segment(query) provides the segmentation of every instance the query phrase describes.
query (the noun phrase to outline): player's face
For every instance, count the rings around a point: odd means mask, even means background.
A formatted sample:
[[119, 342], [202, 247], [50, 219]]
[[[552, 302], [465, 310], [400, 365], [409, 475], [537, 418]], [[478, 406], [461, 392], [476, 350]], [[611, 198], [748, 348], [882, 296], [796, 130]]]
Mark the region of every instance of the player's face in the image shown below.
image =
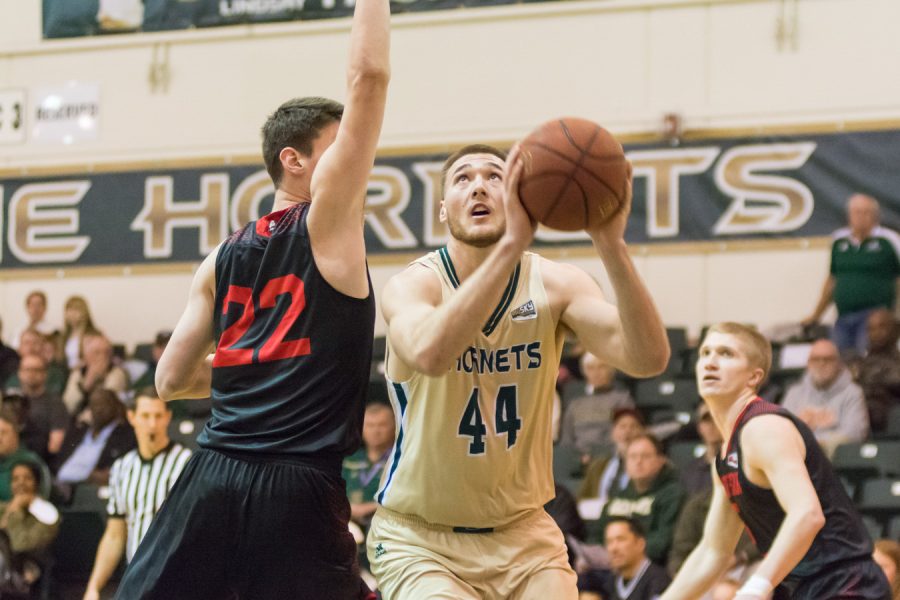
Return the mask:
[[737, 336], [716, 331], [711, 331], [704, 340], [700, 348], [696, 369], [696, 376], [700, 395], [704, 398], [736, 398], [749, 389], [754, 389], [763, 376], [763, 370], [751, 364], [740, 340]]
[[634, 534], [626, 523], [620, 522], [613, 522], [606, 528], [605, 537], [605, 544], [609, 555], [610, 563], [614, 570], [621, 571], [636, 564], [642, 560], [645, 543], [641, 538]]
[[167, 409], [164, 400], [141, 396], [136, 399], [135, 409], [128, 412], [128, 419], [133, 428], [139, 444], [148, 445], [163, 445], [168, 443], [167, 429], [171, 419], [171, 414]]
[[448, 170], [440, 213], [441, 221], [447, 223], [453, 238], [470, 245], [478, 247], [488, 247], [500, 240], [505, 230], [503, 171], [504, 163], [500, 158], [491, 154], [473, 154], [460, 157]]

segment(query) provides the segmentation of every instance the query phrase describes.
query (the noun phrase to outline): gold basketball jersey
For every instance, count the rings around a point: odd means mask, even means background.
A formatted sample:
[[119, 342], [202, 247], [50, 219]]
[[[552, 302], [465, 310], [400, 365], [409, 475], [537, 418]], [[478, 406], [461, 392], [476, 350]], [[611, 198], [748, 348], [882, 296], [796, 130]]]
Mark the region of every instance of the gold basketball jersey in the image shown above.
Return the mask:
[[[540, 257], [526, 252], [511, 276], [500, 301], [483, 328], [446, 374], [434, 377], [415, 372], [407, 381], [387, 381], [398, 425], [395, 443], [376, 498], [386, 509], [417, 516], [429, 522], [454, 527], [481, 528], [500, 527], [547, 503], [554, 495], [552, 471], [552, 441], [551, 422], [552, 402], [563, 340], [549, 306], [540, 271]], [[444, 247], [415, 261], [433, 270], [440, 279], [445, 302], [460, 284], [448, 252]], [[389, 343], [388, 361], [393, 359]]]

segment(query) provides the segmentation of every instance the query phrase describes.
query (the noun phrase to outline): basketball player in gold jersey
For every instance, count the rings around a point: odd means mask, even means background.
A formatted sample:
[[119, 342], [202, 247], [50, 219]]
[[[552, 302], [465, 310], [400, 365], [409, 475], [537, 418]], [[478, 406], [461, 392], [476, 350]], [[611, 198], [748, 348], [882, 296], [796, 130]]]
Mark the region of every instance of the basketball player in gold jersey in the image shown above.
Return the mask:
[[468, 146], [450, 156], [443, 167], [441, 218], [452, 234], [448, 245], [417, 260], [388, 282], [382, 297], [382, 310], [388, 325], [387, 380], [398, 423], [396, 440], [376, 498], [379, 504], [367, 542], [370, 565], [386, 600], [459, 599], [576, 599], [576, 577], [568, 564], [563, 534], [541, 507], [554, 496], [551, 462], [551, 404], [564, 336], [573, 332], [587, 350], [611, 365], [637, 376], [652, 376], [664, 370], [669, 354], [665, 330], [651, 298], [634, 269], [623, 238], [631, 197], [614, 220], [587, 232], [605, 265], [618, 300], [617, 307], [606, 301], [595, 281], [584, 271], [525, 252], [534, 237], [535, 225], [524, 210], [516, 192], [523, 166], [518, 148], [509, 157], [492, 146]]

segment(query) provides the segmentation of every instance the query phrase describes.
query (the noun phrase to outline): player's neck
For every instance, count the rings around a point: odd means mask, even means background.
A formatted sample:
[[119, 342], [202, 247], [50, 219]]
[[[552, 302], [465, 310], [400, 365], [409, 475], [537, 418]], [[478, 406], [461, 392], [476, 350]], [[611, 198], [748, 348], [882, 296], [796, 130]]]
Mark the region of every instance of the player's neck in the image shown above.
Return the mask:
[[488, 257], [496, 244], [485, 247], [476, 247], [458, 240], [451, 238], [447, 245], [448, 251], [457, 275], [460, 281], [463, 281], [481, 265]]
[[276, 212], [288, 208], [302, 202], [311, 202], [311, 197], [308, 191], [298, 190], [289, 191], [282, 189], [278, 189], [275, 193], [275, 199], [273, 205], [272, 212]]
[[723, 445], [728, 443], [731, 434], [734, 428], [735, 423], [747, 405], [757, 397], [756, 391], [751, 389], [746, 389], [735, 398], [707, 398], [705, 400], [710, 408], [710, 413], [712, 417], [723, 437]]

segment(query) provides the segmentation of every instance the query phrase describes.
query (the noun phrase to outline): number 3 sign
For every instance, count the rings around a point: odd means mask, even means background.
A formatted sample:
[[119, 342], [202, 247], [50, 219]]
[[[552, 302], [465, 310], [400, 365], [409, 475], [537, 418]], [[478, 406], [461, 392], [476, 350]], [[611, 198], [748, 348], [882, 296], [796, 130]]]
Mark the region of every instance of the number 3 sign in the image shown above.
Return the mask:
[[7, 89], [9, 90], [0, 90], [0, 143], [18, 143], [25, 141], [25, 94], [24, 90]]

